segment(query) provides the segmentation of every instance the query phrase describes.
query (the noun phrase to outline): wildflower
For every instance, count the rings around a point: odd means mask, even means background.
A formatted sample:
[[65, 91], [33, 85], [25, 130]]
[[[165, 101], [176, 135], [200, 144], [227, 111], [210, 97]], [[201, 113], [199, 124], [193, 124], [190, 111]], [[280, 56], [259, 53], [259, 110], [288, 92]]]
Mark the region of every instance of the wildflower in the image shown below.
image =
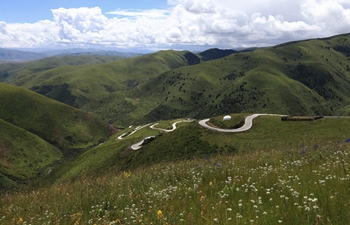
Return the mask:
[[157, 214], [157, 218], [160, 219], [162, 219], [164, 216], [161, 210], [158, 210]]
[[200, 201], [204, 201], [206, 197], [205, 196], [201, 196], [200, 199]]
[[21, 218], [20, 217], [18, 223], [23, 223], [23, 219]]
[[131, 172], [130, 171], [128, 172], [124, 171], [123, 174], [124, 177], [127, 178], [131, 176]]
[[346, 141], [346, 143], [349, 143], [350, 142], [350, 138], [349, 137]]
[[209, 185], [210, 186], [214, 185], [213, 184], [210, 180]]

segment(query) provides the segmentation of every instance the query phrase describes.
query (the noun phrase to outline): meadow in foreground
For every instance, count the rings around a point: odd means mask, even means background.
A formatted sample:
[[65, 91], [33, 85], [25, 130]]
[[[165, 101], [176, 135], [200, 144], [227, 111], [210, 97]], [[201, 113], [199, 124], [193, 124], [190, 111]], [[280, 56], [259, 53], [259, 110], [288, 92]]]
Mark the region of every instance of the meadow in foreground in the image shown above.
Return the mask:
[[347, 224], [350, 219], [350, 177], [349, 173], [350, 149], [350, 140], [343, 140], [337, 143], [331, 143], [327, 146], [306, 146], [302, 144], [296, 150], [262, 151], [237, 155], [212, 157], [175, 162], [166, 162], [145, 168], [117, 173], [112, 169], [98, 177], [82, 177], [71, 182], [55, 184], [51, 186], [19, 191], [15, 193], [3, 193], [0, 202], [0, 224], [165, 224]]

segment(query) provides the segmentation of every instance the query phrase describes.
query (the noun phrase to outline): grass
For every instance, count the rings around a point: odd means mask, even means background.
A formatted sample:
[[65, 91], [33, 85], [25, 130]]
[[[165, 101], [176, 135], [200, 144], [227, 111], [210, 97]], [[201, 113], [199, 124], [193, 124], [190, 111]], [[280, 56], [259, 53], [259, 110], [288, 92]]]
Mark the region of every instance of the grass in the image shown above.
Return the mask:
[[44, 140], [29, 132], [0, 119], [0, 135], [1, 133], [0, 142], [0, 189], [10, 189], [18, 187], [29, 179], [31, 179], [37, 176], [41, 173], [46, 173], [50, 170], [46, 168], [62, 158], [62, 152], [57, 148], [44, 141]]
[[37, 135], [48, 142], [62, 149], [80, 149], [90, 147], [98, 144], [109, 137], [111, 133], [107, 124], [103, 123], [93, 116], [85, 112], [73, 108], [35, 93], [22, 88], [0, 83], [0, 118]]
[[253, 128], [250, 130], [242, 133], [232, 134], [223, 134], [216, 132], [208, 131], [203, 134], [203, 140], [211, 139], [211, 144], [215, 144], [221, 147], [230, 146], [234, 147], [238, 151], [252, 150], [275, 149], [294, 149], [301, 145], [309, 146], [311, 148], [316, 145], [321, 146], [327, 145], [330, 142], [334, 143], [349, 138], [348, 133], [344, 130], [347, 125], [342, 125], [350, 123], [350, 119], [326, 119], [326, 118], [314, 121], [282, 122], [280, 117], [266, 116], [261, 116], [253, 120]]
[[87, 176], [77, 179], [73, 182], [64, 182], [32, 190], [2, 194], [0, 201], [1, 213], [0, 224], [147, 224], [336, 224], [347, 224], [349, 215], [349, 153], [350, 147], [343, 139], [340, 143], [331, 143], [327, 146], [309, 149], [304, 154], [298, 149], [291, 149], [287, 151], [268, 150], [245, 154], [218, 156], [174, 162], [166, 162], [145, 167], [132, 171], [117, 172], [112, 167], [106, 172], [97, 176]]

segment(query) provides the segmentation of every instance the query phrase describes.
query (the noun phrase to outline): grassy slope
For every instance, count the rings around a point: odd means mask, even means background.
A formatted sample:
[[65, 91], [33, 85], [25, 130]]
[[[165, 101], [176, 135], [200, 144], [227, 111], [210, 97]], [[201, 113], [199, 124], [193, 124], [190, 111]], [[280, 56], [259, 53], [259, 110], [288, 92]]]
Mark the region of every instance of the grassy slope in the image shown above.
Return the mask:
[[33, 133], [52, 144], [62, 149], [79, 148], [86, 148], [97, 144], [107, 138], [110, 134], [108, 125], [103, 123], [94, 117], [87, 113], [73, 108], [35, 93], [22, 88], [0, 83], [0, 118], [15, 125]]
[[21, 128], [15, 126], [5, 121], [0, 119], [0, 185], [0, 189], [7, 189], [18, 186], [17, 183], [37, 176], [43, 169], [57, 160], [61, 159], [62, 155], [61, 151], [57, 148], [51, 145], [39, 137]]
[[[122, 140], [116, 138], [125, 132], [132, 131], [134, 127], [126, 129], [118, 133], [107, 142], [102, 145], [88, 151], [75, 160], [65, 165], [53, 172], [55, 179], [65, 179], [80, 176], [84, 174], [93, 174], [112, 169], [113, 167], [115, 171], [137, 168], [141, 166], [148, 166], [155, 163], [205, 157], [212, 155], [231, 154], [240, 154], [246, 152], [251, 152], [274, 149], [278, 151], [287, 151], [290, 149], [299, 149], [300, 152], [326, 146], [331, 143], [336, 145], [339, 142], [344, 143], [344, 141], [350, 138], [347, 132], [347, 128], [350, 124], [350, 119], [325, 119], [309, 122], [282, 122], [280, 117], [263, 116], [254, 119], [254, 124], [252, 129], [246, 132], [234, 134], [214, 132], [201, 127], [195, 122], [178, 124], [181, 126], [173, 132], [161, 134], [161, 132], [150, 129], [146, 127], [129, 136]], [[137, 151], [128, 151], [127, 147], [139, 141], [148, 136], [154, 135], [158, 135], [156, 139]], [[164, 121], [156, 127], [166, 128], [170, 125]], [[235, 115], [234, 113], [233, 117], [238, 119], [241, 118], [241, 114]]]
[[[59, 182], [47, 187], [42, 187], [4, 195], [0, 199], [0, 209], [3, 215], [0, 219], [1, 224], [31, 223], [70, 224], [78, 223], [87, 224], [131, 224], [135, 223], [154, 224], [278, 224], [348, 224], [349, 200], [349, 144], [343, 139], [346, 135], [344, 131], [349, 124], [349, 119], [320, 120], [313, 122], [281, 122], [272, 117], [260, 117], [253, 129], [240, 135], [232, 134], [231, 142], [238, 136], [245, 136], [246, 141], [257, 141], [254, 133], [259, 132], [266, 136], [270, 134], [277, 139], [272, 142], [269, 138], [254, 143], [269, 142], [270, 146], [247, 153], [238, 151], [235, 155], [212, 156], [204, 150], [205, 158], [192, 158], [176, 162], [166, 160], [164, 155], [173, 143], [189, 141], [178, 138], [179, 132], [164, 134], [162, 143], [175, 139], [156, 154], [154, 148], [162, 138], [158, 138], [149, 144], [154, 146], [135, 152], [129, 160], [136, 162], [138, 157], [147, 155], [149, 160], [155, 158], [151, 156], [163, 154], [163, 162], [149, 166], [139, 165], [140, 169], [119, 171], [117, 162], [115, 168], [106, 168], [104, 172], [99, 171], [96, 176], [86, 175], [71, 182]], [[215, 132], [203, 130], [192, 124], [188, 124], [179, 130], [188, 129], [197, 130], [194, 136], [187, 132], [187, 136], [196, 138], [198, 131], [202, 133], [201, 140], [208, 134], [215, 135]], [[287, 142], [280, 148], [278, 138], [286, 139], [287, 134], [289, 140], [301, 140], [304, 144], [290, 148]], [[178, 148], [173, 150], [171, 154], [184, 154], [187, 148]], [[301, 130], [315, 139], [302, 141]], [[311, 143], [318, 138], [323, 139], [317, 147]], [[146, 135], [146, 129], [134, 135]], [[95, 151], [95, 159], [102, 150], [99, 146], [99, 151]], [[272, 128], [281, 128], [273, 132]], [[334, 144], [333, 140], [341, 140]], [[118, 150], [114, 149], [116, 156]]]

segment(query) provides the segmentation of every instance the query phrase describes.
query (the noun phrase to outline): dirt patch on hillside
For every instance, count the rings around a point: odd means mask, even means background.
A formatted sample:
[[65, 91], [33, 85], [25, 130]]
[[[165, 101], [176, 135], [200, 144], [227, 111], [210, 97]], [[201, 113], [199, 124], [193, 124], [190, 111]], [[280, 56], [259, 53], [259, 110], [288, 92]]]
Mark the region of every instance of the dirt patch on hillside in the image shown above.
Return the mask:
[[321, 119], [324, 117], [322, 116], [283, 116], [285, 117], [281, 117], [281, 121], [312, 121], [316, 120]]

